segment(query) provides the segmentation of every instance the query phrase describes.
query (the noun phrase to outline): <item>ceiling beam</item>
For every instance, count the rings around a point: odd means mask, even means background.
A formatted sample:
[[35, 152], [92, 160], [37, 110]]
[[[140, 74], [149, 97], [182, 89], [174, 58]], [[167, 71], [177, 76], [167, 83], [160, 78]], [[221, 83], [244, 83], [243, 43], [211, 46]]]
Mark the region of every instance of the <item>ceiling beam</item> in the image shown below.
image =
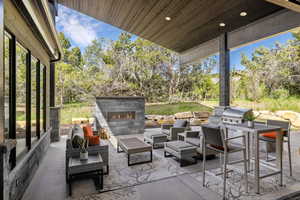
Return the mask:
[[283, 7], [297, 12], [300, 12], [300, 1], [298, 0], [264, 0], [272, 3]]
[[[271, 37], [277, 34], [281, 34], [290, 30], [296, 28], [300, 27], [300, 13], [299, 13], [285, 9], [276, 13], [256, 21], [246, 26], [240, 28], [234, 31], [228, 33], [228, 48], [232, 49], [250, 44], [251, 43]], [[200, 61], [205, 58], [218, 52], [219, 50], [219, 41], [216, 37], [215, 39], [209, 41], [190, 49], [185, 51], [180, 54], [180, 58], [181, 64], [195, 63]]]

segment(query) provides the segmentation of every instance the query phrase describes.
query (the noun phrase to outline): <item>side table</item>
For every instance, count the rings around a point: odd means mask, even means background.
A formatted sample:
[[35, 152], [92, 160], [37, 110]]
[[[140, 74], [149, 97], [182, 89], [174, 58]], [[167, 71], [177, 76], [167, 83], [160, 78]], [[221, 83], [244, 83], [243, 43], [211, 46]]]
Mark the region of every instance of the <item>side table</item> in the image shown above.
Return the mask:
[[69, 185], [69, 194], [71, 197], [72, 193], [72, 181], [74, 181], [78, 176], [83, 175], [94, 175], [99, 176], [100, 182], [100, 190], [103, 189], [103, 169], [104, 163], [100, 154], [98, 153], [93, 155], [89, 155], [88, 160], [84, 161], [80, 160], [80, 158], [78, 157], [71, 157], [69, 161], [68, 172], [67, 176], [67, 181]]

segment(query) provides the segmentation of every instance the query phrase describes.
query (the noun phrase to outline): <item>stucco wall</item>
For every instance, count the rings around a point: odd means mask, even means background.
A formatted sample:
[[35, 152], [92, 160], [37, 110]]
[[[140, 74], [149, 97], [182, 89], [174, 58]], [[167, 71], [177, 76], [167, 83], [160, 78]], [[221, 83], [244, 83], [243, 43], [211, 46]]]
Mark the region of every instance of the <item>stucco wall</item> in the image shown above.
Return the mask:
[[4, 12], [5, 27], [16, 36], [17, 41], [21, 44], [26, 48], [30, 50], [32, 54], [33, 55], [37, 58], [45, 65], [49, 66], [49, 60], [50, 62], [49, 56], [36, 37], [21, 15], [11, 1], [5, 1], [4, 9], [5, 13]]

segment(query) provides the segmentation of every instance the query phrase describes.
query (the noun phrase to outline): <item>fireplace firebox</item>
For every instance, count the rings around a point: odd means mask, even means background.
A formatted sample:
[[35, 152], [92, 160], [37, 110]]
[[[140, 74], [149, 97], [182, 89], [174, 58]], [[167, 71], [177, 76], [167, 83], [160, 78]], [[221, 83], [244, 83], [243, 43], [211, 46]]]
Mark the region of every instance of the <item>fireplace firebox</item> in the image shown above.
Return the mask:
[[127, 111], [123, 112], [108, 112], [107, 115], [108, 115], [107, 118], [108, 121], [116, 121], [120, 120], [118, 121], [127, 120], [135, 120], [135, 111]]

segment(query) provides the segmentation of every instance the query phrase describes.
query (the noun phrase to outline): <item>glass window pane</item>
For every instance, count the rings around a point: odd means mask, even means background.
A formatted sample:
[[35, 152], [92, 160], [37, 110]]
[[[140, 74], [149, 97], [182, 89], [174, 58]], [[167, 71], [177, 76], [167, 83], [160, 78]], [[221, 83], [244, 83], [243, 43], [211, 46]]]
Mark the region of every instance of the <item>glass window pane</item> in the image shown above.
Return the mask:
[[5, 101], [5, 129], [4, 136], [6, 139], [9, 138], [9, 85], [10, 87], [9, 80], [10, 75], [9, 70], [9, 40], [8, 36], [5, 35], [5, 41], [4, 46], [5, 50], [4, 51], [4, 61], [5, 69], [4, 67], [5, 79], [5, 84], [4, 82], [5, 87], [4, 91]]
[[16, 50], [17, 61], [16, 76], [16, 134], [17, 142], [16, 151], [17, 157], [26, 150], [26, 57], [27, 51], [18, 44], [17, 43]]
[[36, 139], [37, 139], [36, 128], [36, 124], [37, 108], [36, 110], [37, 101], [36, 94], [37, 90], [36, 73], [36, 69], [37, 59], [32, 56], [31, 59], [31, 133], [32, 141]]

